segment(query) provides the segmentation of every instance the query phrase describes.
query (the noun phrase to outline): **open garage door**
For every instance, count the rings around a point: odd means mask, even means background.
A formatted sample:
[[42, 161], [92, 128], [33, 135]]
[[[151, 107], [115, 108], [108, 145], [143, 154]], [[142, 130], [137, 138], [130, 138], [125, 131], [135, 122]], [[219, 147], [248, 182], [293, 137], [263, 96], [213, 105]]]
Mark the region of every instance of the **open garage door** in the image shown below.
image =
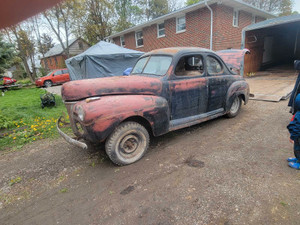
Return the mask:
[[244, 69], [244, 76], [255, 76], [249, 80], [251, 93], [259, 100], [278, 100], [287, 98], [293, 88], [297, 75], [293, 67], [294, 60], [300, 60], [300, 15], [293, 15], [291, 16], [281, 17], [264, 21], [244, 28], [242, 36], [242, 48], [247, 48], [252, 53], [245, 58]]
[[268, 69], [272, 67], [276, 67], [284, 65], [288, 65], [292, 68], [294, 60], [300, 59], [300, 14], [267, 20], [247, 27], [243, 31], [243, 37], [242, 48], [246, 48], [250, 50], [251, 54], [245, 60], [245, 74], [254, 73]]

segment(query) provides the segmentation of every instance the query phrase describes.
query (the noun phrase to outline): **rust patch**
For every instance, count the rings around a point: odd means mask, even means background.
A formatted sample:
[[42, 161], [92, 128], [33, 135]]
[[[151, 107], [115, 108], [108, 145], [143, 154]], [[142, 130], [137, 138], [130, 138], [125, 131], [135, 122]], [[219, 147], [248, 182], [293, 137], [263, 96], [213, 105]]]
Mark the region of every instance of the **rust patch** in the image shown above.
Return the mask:
[[[139, 76], [124, 76], [120, 77], [111, 77], [90, 79], [75, 81], [71, 81], [63, 85], [62, 94], [64, 100], [71, 101], [84, 99], [88, 97], [102, 96], [109, 95], [137, 94], [141, 94], [158, 95], [162, 92], [162, 82], [158, 78]], [[78, 86], [80, 86], [80, 91], [78, 91]]]

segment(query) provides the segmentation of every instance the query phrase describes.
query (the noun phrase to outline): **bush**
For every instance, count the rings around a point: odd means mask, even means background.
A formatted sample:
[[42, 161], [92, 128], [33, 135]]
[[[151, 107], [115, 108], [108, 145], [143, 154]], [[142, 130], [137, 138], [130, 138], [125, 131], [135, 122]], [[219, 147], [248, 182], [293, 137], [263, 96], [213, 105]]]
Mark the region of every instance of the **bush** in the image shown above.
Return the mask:
[[11, 127], [13, 125], [13, 121], [11, 120], [7, 117], [3, 115], [1, 111], [0, 112], [0, 129], [5, 129]]
[[26, 78], [28, 79], [19, 80], [15, 83], [18, 84], [23, 84], [21, 85], [28, 84], [32, 84], [29, 78]]

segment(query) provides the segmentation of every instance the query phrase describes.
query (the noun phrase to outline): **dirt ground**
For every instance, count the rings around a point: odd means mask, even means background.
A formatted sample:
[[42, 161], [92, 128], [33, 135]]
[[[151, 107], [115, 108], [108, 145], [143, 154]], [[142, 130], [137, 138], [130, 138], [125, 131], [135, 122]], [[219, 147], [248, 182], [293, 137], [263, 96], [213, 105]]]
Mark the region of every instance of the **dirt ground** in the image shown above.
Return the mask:
[[0, 153], [0, 224], [44, 224], [94, 224], [117, 225], [128, 224], [133, 225], [148, 224], [155, 225], [238, 224], [299, 224], [300, 216], [300, 197], [299, 192], [300, 172], [287, 167], [286, 158], [293, 155], [286, 128], [291, 116], [288, 112], [287, 101], [276, 103], [253, 101], [243, 107], [241, 113], [234, 119], [220, 118], [190, 128], [184, 129], [156, 138], [152, 138], [150, 149], [143, 159], [136, 163], [125, 167], [114, 166], [103, 154], [103, 147], [86, 151], [71, 146], [61, 139], [40, 141], [13, 152]]
[[298, 74], [294, 69], [294, 68], [289, 65], [284, 65], [282, 66], [274, 67], [264, 71], [257, 72], [254, 77], [246, 78], [246, 80], [250, 87], [250, 92], [254, 95], [251, 99], [267, 101], [271, 101], [278, 102], [282, 99], [287, 99], [290, 95], [294, 87]]

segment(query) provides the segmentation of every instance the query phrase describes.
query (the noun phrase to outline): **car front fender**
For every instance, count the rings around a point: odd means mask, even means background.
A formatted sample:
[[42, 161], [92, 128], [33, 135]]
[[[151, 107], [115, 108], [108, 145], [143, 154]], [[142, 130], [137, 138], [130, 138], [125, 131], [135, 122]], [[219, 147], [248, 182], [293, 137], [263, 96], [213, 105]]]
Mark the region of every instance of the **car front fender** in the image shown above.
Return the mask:
[[130, 118], [140, 118], [147, 122], [150, 126], [154, 136], [157, 136], [168, 132], [170, 115], [168, 103], [166, 99], [161, 97], [148, 95], [117, 95], [113, 96], [104, 96], [97, 100], [89, 102], [87, 101], [82, 101], [76, 104], [74, 108], [75, 118], [76, 116], [76, 108], [80, 105], [85, 113], [84, 120], [80, 122], [85, 128], [88, 133], [87, 139], [93, 142], [100, 142], [105, 140], [121, 122]]
[[233, 83], [232, 83], [227, 92], [226, 101], [226, 106], [225, 110], [228, 111], [229, 111], [232, 104], [236, 96], [241, 96], [244, 101], [244, 105], [248, 103], [250, 91], [248, 83], [245, 81], [237, 81]]

